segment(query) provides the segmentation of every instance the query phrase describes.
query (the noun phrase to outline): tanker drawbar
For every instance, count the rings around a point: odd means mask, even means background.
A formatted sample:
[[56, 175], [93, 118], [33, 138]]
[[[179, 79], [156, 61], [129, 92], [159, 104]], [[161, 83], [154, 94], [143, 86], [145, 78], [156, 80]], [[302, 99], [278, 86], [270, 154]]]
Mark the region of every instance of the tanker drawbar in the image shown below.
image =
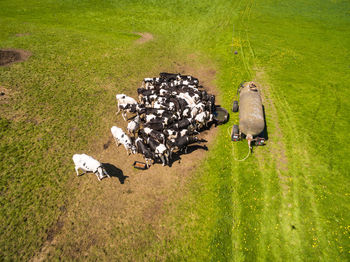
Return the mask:
[[264, 145], [265, 141], [263, 134], [265, 127], [265, 123], [264, 114], [261, 96], [260, 91], [257, 86], [254, 82], [245, 82], [239, 85], [238, 93], [239, 97], [239, 101], [234, 101], [232, 109], [233, 112], [239, 112], [239, 125], [234, 125], [232, 129], [231, 136], [231, 141], [238, 141], [244, 138], [248, 141], [249, 149], [249, 153], [252, 148], [252, 141], [256, 146]]

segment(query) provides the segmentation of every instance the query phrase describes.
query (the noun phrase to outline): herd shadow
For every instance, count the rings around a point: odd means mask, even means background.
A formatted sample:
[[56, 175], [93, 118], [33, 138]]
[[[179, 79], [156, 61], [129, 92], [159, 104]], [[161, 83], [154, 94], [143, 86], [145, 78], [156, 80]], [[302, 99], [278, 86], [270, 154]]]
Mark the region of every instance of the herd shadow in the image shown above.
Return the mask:
[[203, 149], [202, 150], [208, 151], [208, 147], [205, 145], [200, 145], [196, 144], [198, 145], [189, 145], [187, 148], [187, 154], [184, 150], [180, 150], [172, 153], [172, 157], [173, 158], [169, 159], [169, 164], [168, 162], [169, 167], [172, 167], [173, 163], [178, 162], [176, 161], [181, 162], [181, 156], [184, 155], [189, 154], [197, 150]]
[[102, 163], [102, 164], [104, 168], [108, 174], [109, 176], [118, 178], [120, 183], [123, 184], [128, 177], [123, 174], [123, 171], [112, 164], [108, 163]]

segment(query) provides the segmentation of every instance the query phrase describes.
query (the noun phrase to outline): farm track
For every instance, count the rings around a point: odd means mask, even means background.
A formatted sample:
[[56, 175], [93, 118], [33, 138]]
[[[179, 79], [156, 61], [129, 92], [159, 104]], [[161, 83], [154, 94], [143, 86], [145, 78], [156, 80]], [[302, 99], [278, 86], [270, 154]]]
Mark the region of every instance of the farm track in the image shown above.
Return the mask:
[[[261, 210], [261, 220], [260, 225], [271, 224], [271, 218], [275, 221], [277, 232], [269, 232], [262, 228], [254, 228], [261, 234], [260, 240], [253, 241], [250, 247], [254, 249], [257, 255], [266, 259], [270, 256], [278, 260], [283, 260], [289, 257], [302, 258], [306, 250], [303, 250], [305, 238], [303, 234], [306, 229], [303, 220], [304, 212], [310, 210], [310, 223], [315, 233], [312, 241], [308, 239], [311, 245], [323, 251], [326, 247], [326, 240], [317, 232], [324, 232], [318, 220], [319, 214], [316, 204], [315, 193], [311, 181], [308, 177], [307, 167], [310, 166], [310, 159], [306, 150], [299, 146], [305, 144], [303, 135], [299, 133], [293, 113], [286, 100], [280, 97], [276, 91], [270, 86], [268, 78], [262, 68], [258, 68], [256, 58], [249, 39], [249, 24], [252, 9], [254, 5], [253, 1], [245, 1], [239, 22], [240, 28], [238, 35], [243, 66], [249, 80], [255, 74], [255, 80], [261, 85], [269, 135], [269, 139], [265, 150], [256, 149], [255, 156], [259, 163], [261, 179], [262, 200], [266, 203], [271, 200], [278, 203], [278, 210], [273, 210], [266, 204]], [[234, 252], [244, 249], [243, 240], [250, 238], [245, 235], [243, 239], [235, 235], [233, 240]], [[295, 154], [302, 155], [303, 162], [288, 161], [289, 157]], [[321, 92], [319, 108], [327, 102]], [[244, 204], [243, 203], [236, 205], [236, 216], [241, 217], [241, 212], [238, 207]], [[275, 171], [265, 172], [267, 166], [275, 166]], [[285, 247], [289, 245], [293, 246], [293, 253]], [[235, 183], [243, 183], [239, 179], [235, 179]], [[280, 242], [285, 244], [276, 249]], [[267, 160], [264, 154], [272, 156]], [[275, 192], [277, 184], [280, 192]], [[243, 252], [239, 257], [248, 254]], [[282, 121], [283, 128], [278, 123]], [[238, 221], [244, 221], [243, 216]], [[299, 169], [298, 173], [292, 172]], [[255, 239], [252, 234], [251, 239]], [[272, 212], [276, 215], [271, 216]]]

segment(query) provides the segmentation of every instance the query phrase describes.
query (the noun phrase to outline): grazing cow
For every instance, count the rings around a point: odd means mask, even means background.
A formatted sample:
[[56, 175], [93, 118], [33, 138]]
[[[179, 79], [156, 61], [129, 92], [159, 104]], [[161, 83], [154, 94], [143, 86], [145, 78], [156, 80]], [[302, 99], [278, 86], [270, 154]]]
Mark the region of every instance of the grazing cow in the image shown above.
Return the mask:
[[209, 95], [208, 105], [209, 109], [210, 114], [211, 113], [215, 111], [215, 96], [213, 95]]
[[135, 136], [135, 132], [137, 132], [140, 127], [140, 117], [138, 114], [133, 120], [128, 123], [127, 130], [128, 133], [133, 135], [134, 136]]
[[163, 88], [159, 90], [159, 92], [160, 96], [164, 97], [170, 94], [169, 90], [165, 89], [163, 89]]
[[170, 97], [169, 100], [169, 104], [172, 103], [174, 104], [174, 109], [171, 111], [176, 111], [178, 112], [181, 108], [179, 102], [176, 98], [172, 97]]
[[156, 119], [158, 117], [154, 114], [150, 114], [146, 115], [145, 119], [145, 123], [147, 123], [151, 121], [152, 119]]
[[183, 119], [179, 121], [178, 122], [173, 124], [169, 127], [170, 129], [181, 130], [189, 127], [193, 122], [192, 118], [186, 118], [184, 119]]
[[162, 133], [158, 131], [151, 129], [147, 127], [146, 127], [143, 129], [146, 134], [156, 140], [161, 143], [165, 143], [165, 135]]
[[123, 144], [127, 152], [127, 155], [130, 155], [130, 153], [136, 154], [136, 149], [131, 140], [129, 136], [127, 136], [122, 129], [115, 126], [112, 126], [111, 131], [112, 134], [117, 146], [119, 147], [120, 144]]
[[122, 116], [125, 121], [127, 121], [127, 113], [139, 113], [143, 111], [144, 109], [143, 105], [135, 104], [126, 104], [124, 105], [120, 105], [119, 107], [122, 111]]
[[197, 125], [197, 129], [199, 129], [203, 128], [204, 124], [207, 128], [209, 121], [210, 123], [213, 119], [213, 115], [207, 111], [205, 111], [201, 113], [197, 115], [196, 114], [195, 120]]
[[150, 123], [147, 123], [143, 126], [146, 127], [147, 127], [153, 130], [159, 131], [163, 131], [166, 126], [164, 123], [154, 123], [148, 122]]
[[140, 137], [138, 137], [135, 141], [136, 148], [138, 153], [142, 154], [145, 160], [147, 167], [148, 169], [151, 164], [152, 166], [152, 162], [155, 157], [154, 153], [148, 148]]
[[177, 131], [173, 129], [167, 129], [162, 132], [167, 136], [167, 138], [168, 140], [175, 139], [178, 137], [178, 131]]
[[167, 145], [170, 149], [170, 158], [172, 157], [172, 153], [174, 150], [183, 151], [187, 154], [187, 149], [188, 145], [195, 143], [200, 143], [207, 142], [207, 141], [203, 139], [199, 139], [198, 137], [186, 136], [181, 136], [176, 139], [170, 140], [167, 141]]
[[173, 122], [173, 118], [165, 117], [158, 117], [151, 119], [149, 122], [149, 124], [155, 124], [159, 123], [164, 125], [165, 126], [166, 126], [172, 123]]
[[168, 110], [173, 111], [177, 110], [176, 109], [176, 104], [172, 102], [170, 102], [167, 104]]
[[143, 88], [139, 88], [137, 89], [139, 102], [142, 104], [146, 104], [149, 103], [148, 97], [155, 94], [155, 90], [150, 90]]
[[180, 98], [184, 99], [188, 105], [192, 107], [195, 106], [195, 102], [194, 98], [189, 95], [189, 93], [181, 93], [177, 96]]
[[177, 79], [177, 76], [180, 74], [176, 74], [163, 72], [159, 74], [161, 75], [160, 76], [164, 81], [169, 82]]
[[147, 142], [147, 143], [150, 147], [155, 153], [156, 157], [157, 157], [162, 161], [162, 165], [164, 166], [169, 163], [169, 152], [165, 145], [161, 143], [160, 143], [151, 137], [148, 137]]
[[116, 114], [118, 114], [120, 111], [120, 106], [122, 105], [124, 106], [128, 104], [135, 104], [136, 106], [137, 102], [135, 99], [124, 94], [117, 94], [116, 97], [118, 105], [117, 104], [118, 110]]
[[195, 135], [199, 134], [199, 132], [195, 130], [191, 131], [193, 130], [186, 129], [182, 129], [182, 130], [178, 132], [178, 136], [182, 137], [184, 136], [188, 136]]
[[144, 78], [144, 83], [146, 83], [159, 84], [161, 80], [161, 78]]
[[160, 109], [168, 109], [168, 107], [162, 103], [161, 103], [158, 101], [157, 101], [153, 103], [153, 108]]
[[190, 107], [186, 107], [182, 112], [182, 116], [186, 118], [190, 118], [191, 116], [191, 112], [192, 112]]
[[200, 103], [196, 104], [193, 108], [192, 106], [191, 112], [190, 114], [192, 119], [195, 119], [196, 115], [204, 111], [205, 109], [205, 105], [203, 103]]
[[80, 175], [78, 170], [82, 168], [83, 172], [81, 175], [86, 173], [87, 172], [93, 172], [97, 177], [100, 182], [105, 176], [110, 177], [106, 171], [101, 163], [90, 156], [89, 156], [85, 154], [74, 154], [72, 158], [75, 165], [75, 170], [77, 174], [77, 176], [81, 176]]
[[192, 76], [188, 75], [182, 75], [178, 74], [177, 76], [177, 80], [182, 81], [180, 80], [184, 81], [188, 81], [190, 85], [191, 84], [194, 85], [198, 85], [199, 81], [198, 79]]

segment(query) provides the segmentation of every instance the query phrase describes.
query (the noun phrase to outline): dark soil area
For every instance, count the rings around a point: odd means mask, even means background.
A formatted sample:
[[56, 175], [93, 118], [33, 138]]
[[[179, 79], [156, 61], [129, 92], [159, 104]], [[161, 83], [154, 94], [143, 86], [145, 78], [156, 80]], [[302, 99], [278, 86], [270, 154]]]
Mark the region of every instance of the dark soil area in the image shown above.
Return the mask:
[[0, 66], [5, 66], [11, 64], [15, 62], [21, 62], [27, 60], [31, 54], [30, 52], [22, 50], [8, 49], [1, 49], [0, 52]]

